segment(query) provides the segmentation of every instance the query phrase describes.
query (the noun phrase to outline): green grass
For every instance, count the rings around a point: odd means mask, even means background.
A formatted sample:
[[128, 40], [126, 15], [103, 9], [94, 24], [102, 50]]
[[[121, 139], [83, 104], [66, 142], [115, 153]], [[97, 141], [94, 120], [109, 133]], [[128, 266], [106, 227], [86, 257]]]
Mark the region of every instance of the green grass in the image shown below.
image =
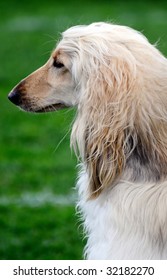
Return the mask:
[[[33, 115], [21, 112], [7, 100], [7, 94], [16, 83], [44, 63], [47, 59], [62, 31], [72, 25], [90, 23], [94, 21], [110, 21], [133, 27], [143, 32], [153, 44], [159, 39], [159, 49], [167, 55], [167, 37], [166, 33], [167, 21], [167, 1], [157, 1], [126, 1], [92, 0], [70, 1], [64, 0], [60, 1], [50, 0], [46, 1], [30, 0], [9, 0], [0, 2], [0, 114], [0, 176], [0, 259], [81, 259], [83, 245], [82, 236], [78, 229], [79, 225], [75, 213], [74, 205], [64, 205], [49, 203], [43, 194], [49, 193], [52, 197], [67, 196], [74, 192], [73, 188], [75, 184], [76, 172], [76, 160], [69, 147], [70, 125], [75, 114], [75, 110], [65, 110], [60, 112], [43, 115]], [[27, 195], [29, 197], [43, 197], [46, 201], [39, 204], [37, 200], [33, 205], [26, 203], [23, 198]]]
[[8, 207], [0, 207], [0, 221], [1, 219], [0, 237], [1, 259], [15, 259], [19, 260], [21, 257], [25, 259], [41, 259], [48, 260], [55, 259], [74, 259], [81, 258], [80, 246], [78, 246], [79, 242], [82, 244], [79, 239], [80, 234], [76, 224], [75, 229], [69, 224], [74, 225], [75, 216], [73, 207], [67, 207], [61, 208], [48, 206], [46, 206], [35, 208], [13, 206], [12, 209]]

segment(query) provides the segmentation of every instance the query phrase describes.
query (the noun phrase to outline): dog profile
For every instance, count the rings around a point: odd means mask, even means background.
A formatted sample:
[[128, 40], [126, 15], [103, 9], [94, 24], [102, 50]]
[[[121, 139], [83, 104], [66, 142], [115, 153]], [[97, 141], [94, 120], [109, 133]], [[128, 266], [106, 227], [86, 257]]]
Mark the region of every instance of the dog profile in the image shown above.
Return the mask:
[[77, 110], [77, 115], [73, 125], [71, 137], [71, 144], [75, 151], [81, 158], [79, 177], [77, 185], [78, 193], [78, 201], [77, 208], [83, 220], [85, 234], [87, 238], [87, 244], [84, 251], [85, 258], [90, 259], [167, 259], [167, 60], [155, 46], [151, 45], [142, 34], [128, 27], [99, 22], [84, 26], [75, 26], [68, 29], [62, 34], [62, 38], [48, 60], [46, 64], [21, 81], [10, 93], [8, 97], [13, 103], [26, 111], [33, 112], [48, 112], [75, 106]]

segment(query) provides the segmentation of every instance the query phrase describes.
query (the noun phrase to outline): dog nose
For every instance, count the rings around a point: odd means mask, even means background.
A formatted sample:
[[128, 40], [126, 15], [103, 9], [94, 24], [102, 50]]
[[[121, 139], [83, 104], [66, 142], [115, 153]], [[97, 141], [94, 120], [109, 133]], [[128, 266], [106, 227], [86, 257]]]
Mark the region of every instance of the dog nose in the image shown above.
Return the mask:
[[21, 104], [21, 99], [19, 90], [15, 90], [17, 89], [13, 90], [13, 91], [9, 93], [8, 98], [11, 102], [18, 106]]

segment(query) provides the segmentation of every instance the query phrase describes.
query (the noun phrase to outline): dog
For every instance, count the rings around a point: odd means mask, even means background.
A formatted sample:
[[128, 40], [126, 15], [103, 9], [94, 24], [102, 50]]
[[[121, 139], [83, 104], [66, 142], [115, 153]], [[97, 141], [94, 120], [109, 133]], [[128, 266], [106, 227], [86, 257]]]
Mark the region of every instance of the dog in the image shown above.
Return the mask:
[[167, 60], [154, 45], [150, 44], [143, 34], [128, 27], [109, 23], [97, 22], [89, 25], [75, 26], [68, 29], [62, 34], [62, 38], [48, 60], [46, 64], [21, 81], [8, 95], [9, 100], [22, 109], [29, 112], [45, 112], [56, 111], [63, 108], [76, 107], [78, 112], [73, 125], [71, 136], [71, 144], [81, 161], [77, 186], [78, 194], [77, 208], [83, 220], [84, 231], [87, 238], [87, 243], [84, 250], [84, 258], [89, 259], [167, 259]]

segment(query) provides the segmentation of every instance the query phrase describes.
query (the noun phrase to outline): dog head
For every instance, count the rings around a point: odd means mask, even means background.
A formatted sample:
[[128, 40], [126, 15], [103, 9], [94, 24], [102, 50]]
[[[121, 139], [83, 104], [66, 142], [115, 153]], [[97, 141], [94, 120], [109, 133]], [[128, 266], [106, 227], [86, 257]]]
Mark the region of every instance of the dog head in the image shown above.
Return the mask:
[[9, 100], [22, 109], [26, 111], [33, 112], [48, 112], [68, 107], [75, 106], [77, 98], [75, 90], [76, 86], [70, 70], [71, 68], [71, 61], [67, 55], [58, 47], [51, 55], [47, 63], [40, 68], [24, 79], [17, 85], [14, 88], [8, 95]]

